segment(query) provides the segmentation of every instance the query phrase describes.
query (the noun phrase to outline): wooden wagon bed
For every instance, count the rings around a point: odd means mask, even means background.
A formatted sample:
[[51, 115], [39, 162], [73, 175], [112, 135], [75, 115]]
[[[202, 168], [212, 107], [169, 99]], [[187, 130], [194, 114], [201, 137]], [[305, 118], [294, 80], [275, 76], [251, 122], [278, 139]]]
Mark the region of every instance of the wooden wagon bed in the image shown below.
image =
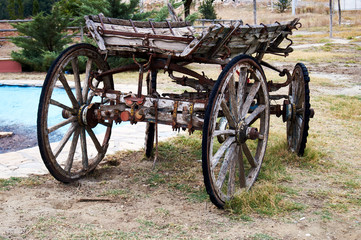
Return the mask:
[[96, 41], [100, 50], [109, 54], [129, 53], [130, 52], [159, 53], [186, 58], [190, 56], [195, 57], [204, 57], [210, 59], [215, 59], [219, 58], [223, 59], [230, 58], [240, 54], [267, 53], [287, 53], [292, 51], [292, 48], [280, 49], [279, 45], [296, 27], [299, 22], [298, 18], [291, 21], [264, 25], [243, 25], [242, 21], [227, 25], [219, 24], [214, 24], [202, 32], [198, 32], [187, 22], [151, 22], [124, 20], [111, 18], [107, 18], [100, 14], [95, 16], [85, 16], [87, 26], [92, 36]]

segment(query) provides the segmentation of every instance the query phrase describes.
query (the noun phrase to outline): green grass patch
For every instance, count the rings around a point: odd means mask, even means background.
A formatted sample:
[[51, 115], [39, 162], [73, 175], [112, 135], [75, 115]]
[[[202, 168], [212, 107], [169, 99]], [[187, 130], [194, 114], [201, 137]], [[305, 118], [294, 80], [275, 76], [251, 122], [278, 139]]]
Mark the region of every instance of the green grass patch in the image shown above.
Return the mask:
[[354, 121], [361, 121], [361, 107], [360, 109], [361, 101], [361, 97], [354, 96], [350, 96], [339, 95], [335, 96], [322, 96], [320, 100], [328, 107], [333, 117], [343, 120]]
[[166, 183], [165, 176], [161, 175], [163, 174], [155, 173], [151, 173], [149, 177], [146, 182], [150, 187], [156, 187], [162, 184]]
[[297, 202], [291, 199], [298, 195], [298, 191], [292, 187], [284, 185], [283, 183], [292, 181], [292, 176], [287, 172], [287, 168], [299, 168], [307, 170], [317, 171], [321, 165], [320, 160], [324, 155], [316, 149], [311, 147], [307, 147], [304, 156], [300, 157], [288, 151], [286, 140], [282, 134], [271, 131], [264, 161], [261, 168], [257, 181], [250, 191], [244, 191], [237, 195], [225, 205], [227, 210], [236, 215], [243, 215], [256, 214], [274, 216], [272, 215], [284, 214], [288, 212], [301, 211], [308, 206]]
[[227, 202], [225, 208], [234, 214], [252, 214], [256, 213], [258, 214], [271, 216], [282, 213], [304, 210], [305, 206], [288, 199], [283, 195], [283, 190], [280, 186], [272, 184], [268, 182], [264, 181], [260, 181], [255, 184], [251, 191], [244, 191], [234, 197], [231, 201]]
[[98, 196], [109, 196], [113, 197], [120, 196], [124, 196], [128, 195], [129, 191], [128, 190], [120, 189], [109, 189], [105, 191], [101, 194]]
[[7, 191], [11, 189], [12, 187], [17, 186], [22, 186], [31, 187], [39, 185], [44, 182], [44, 178], [38, 177], [39, 176], [34, 176], [32, 177], [23, 178], [15, 177], [11, 177], [8, 179], [0, 179], [0, 190], [3, 191]]
[[323, 221], [328, 221], [332, 220], [333, 214], [328, 210], [326, 209], [322, 209], [324, 210], [314, 212], [315, 215], [319, 215]]
[[349, 180], [345, 182], [344, 183], [345, 188], [352, 189], [360, 189], [361, 187], [361, 186], [360, 182], [358, 182], [353, 179], [351, 180]]
[[10, 190], [11, 187], [16, 185], [22, 181], [22, 178], [12, 177], [8, 179], [0, 179], [0, 189], [3, 190]]
[[278, 239], [267, 234], [261, 233], [257, 233], [253, 235], [252, 235], [247, 238], [249, 240], [275, 240]]

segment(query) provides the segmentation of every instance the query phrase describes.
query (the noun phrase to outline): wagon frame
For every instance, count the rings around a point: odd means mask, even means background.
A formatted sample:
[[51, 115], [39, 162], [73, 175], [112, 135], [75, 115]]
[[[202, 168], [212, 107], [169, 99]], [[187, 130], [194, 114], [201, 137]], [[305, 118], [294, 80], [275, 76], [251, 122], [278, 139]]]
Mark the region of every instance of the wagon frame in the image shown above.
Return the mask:
[[[286, 56], [294, 50], [290, 47], [293, 42], [287, 37], [301, 25], [297, 18], [292, 21], [263, 25], [243, 25], [242, 20], [230, 25], [215, 24], [200, 34], [187, 22], [144, 22], [107, 18], [101, 15], [85, 17], [89, 33], [96, 42], [98, 47], [83, 43], [74, 45], [63, 51], [50, 68], [45, 80], [39, 105], [38, 118], [38, 138], [40, 151], [45, 165], [56, 179], [63, 182], [72, 182], [91, 172], [105, 156], [108, 146], [113, 123], [129, 122], [131, 124], [146, 122], [145, 155], [151, 157], [155, 141], [156, 151], [158, 144], [158, 124], [166, 124], [172, 126], [173, 130], [186, 129], [191, 133], [196, 130], [202, 130], [202, 164], [205, 186], [212, 202], [220, 208], [240, 190], [248, 190], [254, 183], [259, 173], [266, 150], [268, 138], [270, 114], [281, 117], [286, 124], [288, 148], [299, 155], [303, 155], [308, 136], [309, 120], [313, 115], [313, 111], [310, 107], [308, 70], [303, 63], [297, 63], [291, 74], [287, 69], [280, 69], [262, 60], [265, 53]], [[123, 92], [114, 88], [113, 75], [128, 71], [139, 71], [137, 92]], [[167, 72], [170, 79], [180, 85], [194, 89], [180, 94], [172, 93], [160, 94], [157, 90], [157, 75], [159, 71]], [[190, 63], [201, 63], [219, 65], [223, 70], [216, 81], [187, 67]], [[284, 83], [267, 82], [263, 67], [270, 68], [286, 78]], [[111, 69], [107, 61], [109, 55], [130, 59], [134, 62]], [[53, 97], [53, 90], [59, 85], [66, 90], [68, 100], [62, 102]], [[50, 122], [49, 118], [52, 108], [60, 111], [63, 119], [56, 123]], [[288, 86], [288, 94], [269, 94]], [[283, 100], [283, 104], [270, 104], [271, 100]], [[103, 132], [99, 134], [94, 131], [98, 127], [103, 127]], [[288, 44], [284, 48], [280, 47], [283, 41], [288, 39]], [[51, 143], [56, 136], [61, 140], [56, 143]], [[147, 89], [145, 94], [143, 86]]]

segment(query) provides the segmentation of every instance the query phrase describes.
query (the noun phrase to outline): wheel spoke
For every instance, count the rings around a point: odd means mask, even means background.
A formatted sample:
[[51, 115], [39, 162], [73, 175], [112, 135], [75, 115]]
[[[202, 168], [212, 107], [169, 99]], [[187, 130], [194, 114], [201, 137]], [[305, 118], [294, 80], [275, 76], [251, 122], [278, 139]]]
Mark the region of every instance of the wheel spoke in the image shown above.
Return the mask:
[[67, 132], [63, 137], [61, 141], [60, 141], [58, 145], [54, 150], [54, 154], [55, 158], [57, 158], [70, 138], [73, 133], [74, 133], [76, 126], [76, 124], [72, 124], [68, 131]]
[[102, 123], [98, 123], [106, 127], [110, 127], [113, 125], [109, 122], [100, 122]]
[[73, 116], [74, 117], [72, 117], [61, 122], [47, 129], [49, 130], [47, 131], [48, 133], [49, 134], [66, 125], [70, 123], [78, 121], [77, 120], [77, 118]]
[[235, 181], [236, 163], [236, 159], [238, 154], [237, 147], [234, 152], [231, 156], [231, 159], [229, 169], [229, 177], [228, 181], [227, 196], [231, 197], [232, 195], [233, 197], [235, 186]]
[[[88, 99], [86, 100], [89, 105], [91, 103], [94, 96], [92, 93], [91, 95], [92, 91], [93, 90], [89, 90], [88, 97]], [[95, 84], [94, 86], [96, 89], [99, 85], [100, 83], [101, 82], [96, 80], [96, 79], [91, 80], [96, 83]], [[104, 104], [108, 102], [109, 102], [109, 98], [108, 100], [105, 99], [103, 100], [105, 100], [104, 103]]]
[[239, 174], [240, 188], [245, 188], [246, 186], [246, 178], [244, 164], [243, 159], [242, 146], [238, 145], [237, 146], [238, 153], [237, 155], [238, 159], [237, 157], [239, 168]]
[[228, 135], [234, 136], [236, 134], [235, 130], [231, 129], [227, 129], [225, 130], [215, 130], [213, 133], [212, 137], [216, 137], [220, 135], [221, 135], [230, 136]]
[[305, 90], [304, 89], [304, 85], [300, 83], [299, 89], [296, 96], [296, 108], [300, 108], [304, 107], [302, 105], [304, 101], [303, 99], [304, 99]]
[[254, 122], [255, 119], [266, 109], [266, 105], [259, 105], [245, 120], [245, 124], [248, 125], [249, 125]]
[[76, 113], [76, 110], [69, 107], [55, 100], [51, 99], [50, 100], [50, 104], [57, 106], [74, 114]]
[[76, 151], [76, 148], [80, 133], [80, 128], [76, 128], [75, 133], [74, 133], [72, 141], [69, 152], [68, 157], [66, 161], [64, 170], [69, 173], [73, 163], [75, 151]]
[[235, 120], [238, 120], [239, 116], [239, 111], [237, 106], [236, 91], [235, 87], [234, 72], [233, 74], [230, 78], [229, 85], [228, 83], [229, 94], [231, 109], [233, 115]]
[[236, 125], [234, 117], [233, 118], [232, 114], [229, 109], [225, 100], [223, 99], [221, 103], [221, 108], [222, 106], [223, 113], [227, 119], [228, 122], [231, 128], [235, 129], [236, 127]]
[[211, 166], [213, 170], [216, 165], [217, 165], [220, 159], [229, 148], [234, 141], [235, 139], [235, 137], [228, 137], [224, 143], [220, 146], [216, 153], [217, 154], [214, 154], [211, 161]]
[[104, 151], [104, 150], [100, 144], [96, 136], [93, 131], [90, 127], [86, 127], [86, 131], [87, 131], [95, 146], [98, 152], [99, 153], [103, 153]]
[[225, 179], [229, 164], [229, 162], [233, 160], [233, 156], [235, 153], [235, 148], [236, 144], [234, 142], [226, 152], [223, 163], [222, 164], [221, 168], [219, 172], [216, 184], [219, 189], [221, 189], [224, 183]]
[[79, 108], [79, 104], [76, 99], [66, 79], [63, 72], [60, 72], [59, 79], [63, 86], [70, 100], [71, 101], [74, 108]]
[[86, 137], [85, 128], [82, 128], [80, 132], [81, 149], [82, 151], [82, 160], [83, 170], [87, 170], [88, 168], [88, 157], [87, 146]]
[[243, 151], [247, 159], [251, 166], [251, 167], [256, 168], [258, 164], [254, 157], [253, 157], [251, 152], [248, 147], [247, 144], [243, 143], [245, 144], [241, 144], [242, 148]]
[[301, 128], [304, 121], [302, 117], [303, 116], [296, 116], [296, 119], [297, 125]]
[[239, 80], [237, 92], [237, 102], [239, 109], [243, 109], [242, 108], [244, 102], [245, 92], [245, 88], [247, 80], [247, 68], [242, 68], [241, 66], [240, 71]]
[[295, 79], [292, 83], [292, 93], [293, 99], [292, 103], [293, 103], [295, 104], [297, 100], [296, 89], [297, 89], [298, 81], [296, 80]]
[[260, 81], [255, 81], [252, 86], [244, 104], [242, 107], [241, 119], [245, 118], [246, 114], [247, 114], [252, 103], [260, 87]]
[[74, 57], [71, 62], [74, 76], [74, 79], [76, 91], [76, 95], [78, 102], [79, 100], [80, 105], [84, 104], [83, 103], [81, 89], [81, 85], [79, 69], [79, 65], [78, 58], [76, 57]]
[[83, 102], [88, 104], [91, 102], [87, 102], [89, 89], [89, 79], [92, 65], [93, 61], [92, 59], [88, 59], [87, 63], [86, 64], [86, 70], [84, 84], [82, 91], [82, 96]]

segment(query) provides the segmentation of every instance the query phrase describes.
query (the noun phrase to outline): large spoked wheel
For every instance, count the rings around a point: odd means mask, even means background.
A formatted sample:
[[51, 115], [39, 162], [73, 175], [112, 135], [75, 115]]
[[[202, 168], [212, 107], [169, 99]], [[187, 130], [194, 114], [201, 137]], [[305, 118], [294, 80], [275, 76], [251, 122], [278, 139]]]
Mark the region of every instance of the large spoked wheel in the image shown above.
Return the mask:
[[258, 175], [265, 153], [268, 139], [270, 110], [269, 109], [269, 96], [266, 83], [266, 79], [262, 69], [255, 58], [245, 55], [241, 55], [234, 58], [222, 71], [212, 91], [207, 108], [204, 122], [202, 148], [202, 163], [205, 186], [212, 202], [218, 207], [222, 208], [226, 201], [230, 200], [238, 191], [247, 190], [252, 186]]
[[[98, 73], [109, 69], [108, 65], [103, 59], [94, 46], [87, 44], [77, 44], [63, 51], [50, 68], [47, 74], [43, 87], [39, 104], [37, 125], [38, 131], [38, 142], [42, 158], [50, 173], [58, 180], [64, 182], [71, 182], [78, 179], [93, 170], [104, 157], [107, 149], [111, 132], [112, 122], [103, 122], [99, 123], [94, 113], [101, 103], [108, 104], [106, 100], [93, 95], [90, 89], [88, 80], [91, 73], [94, 72]], [[114, 89], [112, 76], [103, 77], [101, 83], [93, 79], [93, 84], [99, 88], [110, 89]]]
[[311, 113], [310, 108], [309, 83], [310, 79], [309, 76], [308, 71], [305, 65], [301, 63], [297, 63], [292, 74], [292, 81], [289, 87], [289, 103], [285, 105], [285, 117], [287, 121], [287, 138], [289, 149], [300, 156], [304, 155], [304, 151], [306, 146], [309, 126], [309, 122]]

